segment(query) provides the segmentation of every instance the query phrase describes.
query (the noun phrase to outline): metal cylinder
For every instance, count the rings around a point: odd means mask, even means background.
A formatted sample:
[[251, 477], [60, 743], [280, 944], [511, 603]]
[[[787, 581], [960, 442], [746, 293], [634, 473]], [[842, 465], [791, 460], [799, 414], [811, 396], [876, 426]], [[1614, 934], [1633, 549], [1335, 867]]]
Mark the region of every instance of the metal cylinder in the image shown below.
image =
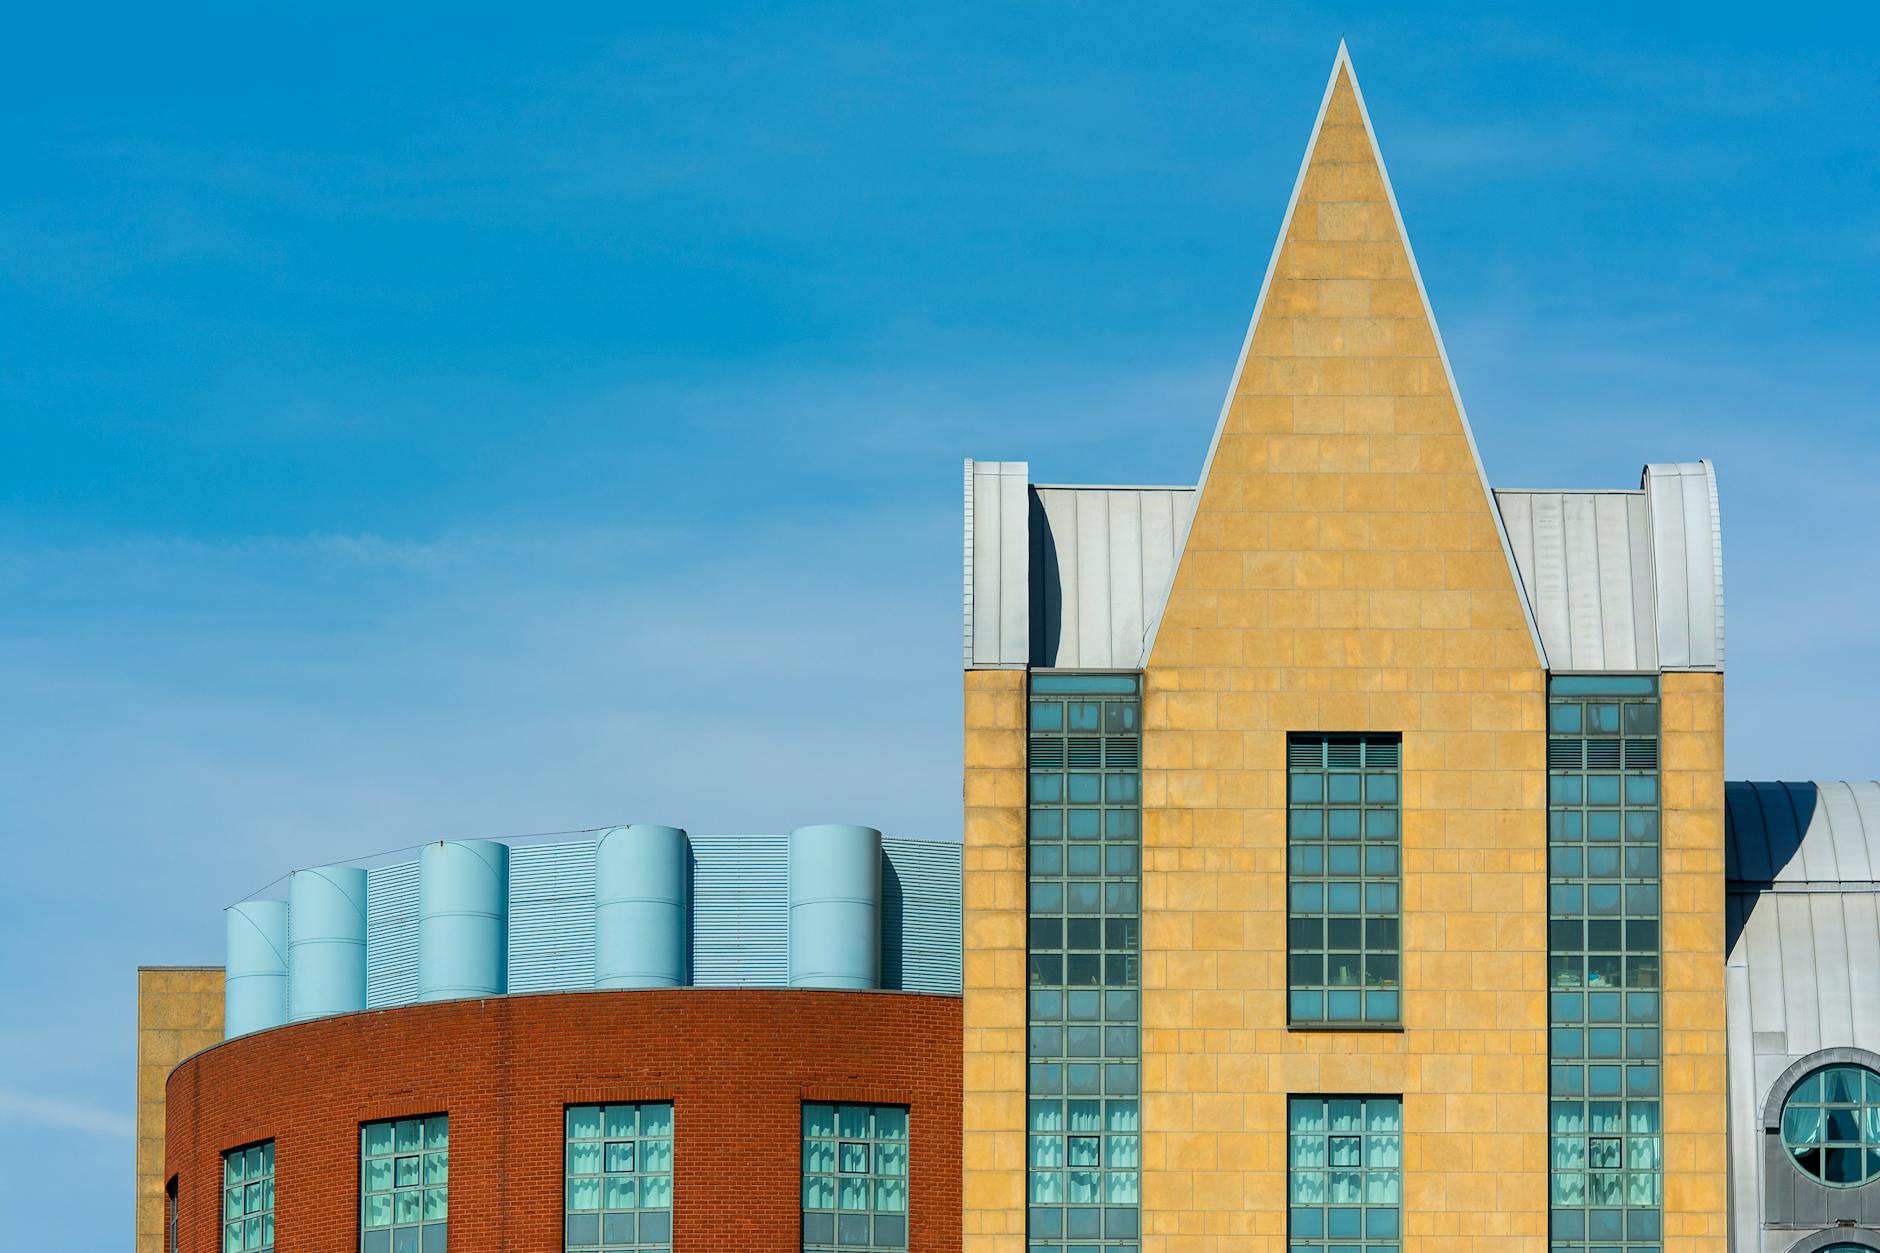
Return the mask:
[[287, 990], [288, 904], [280, 900], [250, 900], [226, 909], [225, 990], [224, 1032], [227, 1039], [282, 1025], [287, 1021]]
[[596, 849], [596, 986], [602, 988], [654, 988], [684, 985], [688, 968], [688, 898], [689, 842], [684, 830], [665, 826], [638, 824], [607, 831]]
[[331, 866], [294, 872], [289, 878], [288, 941], [288, 1018], [293, 1022], [364, 1009], [366, 994], [366, 870], [358, 868]]
[[430, 843], [421, 850], [419, 876], [418, 1001], [428, 1001], [500, 995], [506, 991], [509, 878], [509, 847], [497, 841], [474, 840]]
[[880, 931], [882, 899], [881, 832], [867, 827], [833, 824], [794, 829], [788, 838], [789, 980], [791, 987], [871, 989], [880, 987], [881, 959]]

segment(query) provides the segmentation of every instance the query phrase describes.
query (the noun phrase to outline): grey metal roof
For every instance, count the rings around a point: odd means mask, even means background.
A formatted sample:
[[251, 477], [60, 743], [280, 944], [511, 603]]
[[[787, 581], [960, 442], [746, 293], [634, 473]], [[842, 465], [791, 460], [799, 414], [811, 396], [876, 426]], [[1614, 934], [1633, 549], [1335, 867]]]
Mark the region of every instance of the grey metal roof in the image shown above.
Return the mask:
[[1761, 1227], [1767, 1195], [1762, 1116], [1773, 1086], [1789, 1067], [1828, 1048], [1880, 1049], [1880, 782], [1739, 783], [1726, 784], [1726, 978], [1731, 1166], [1733, 1195], [1733, 1247], [1743, 1251], [1787, 1246], [1797, 1232], [1765, 1233]]
[[[1027, 462], [965, 462], [965, 666], [986, 667], [1136, 668], [1143, 664], [1149, 631], [1159, 617], [1199, 494], [1195, 488], [1030, 485]], [[1715, 474], [1709, 462], [1648, 464], [1637, 491], [1498, 491], [1494, 494], [1549, 667], [1556, 671], [1721, 670], [1723, 662], [1722, 554]]]
[[1039, 487], [1032, 492], [1040, 510], [1031, 534], [1032, 604], [1037, 614], [1031, 664], [1048, 667], [1137, 669], [1144, 665], [1148, 631], [1172, 582], [1182, 540], [1195, 510], [1198, 492], [1191, 488], [1127, 488]]
[[1500, 490], [1495, 492], [1524, 587], [1541, 633], [1550, 668], [1558, 671], [1721, 670], [1723, 662], [1722, 555], [1715, 475], [1709, 461], [1647, 465], [1640, 490], [1611, 492]]
[[1030, 644], [1029, 605], [1029, 490], [1027, 462], [965, 461], [965, 668], [1023, 667], [1028, 661]]
[[1494, 492], [1551, 667], [1563, 670], [1658, 670], [1657, 630], [1653, 608], [1651, 531], [1645, 492], [1506, 491]]
[[966, 462], [965, 660], [967, 667], [1141, 668], [1147, 632], [1171, 583], [1181, 539], [1195, 510], [1195, 488], [1047, 486], [1028, 483], [1026, 462]]

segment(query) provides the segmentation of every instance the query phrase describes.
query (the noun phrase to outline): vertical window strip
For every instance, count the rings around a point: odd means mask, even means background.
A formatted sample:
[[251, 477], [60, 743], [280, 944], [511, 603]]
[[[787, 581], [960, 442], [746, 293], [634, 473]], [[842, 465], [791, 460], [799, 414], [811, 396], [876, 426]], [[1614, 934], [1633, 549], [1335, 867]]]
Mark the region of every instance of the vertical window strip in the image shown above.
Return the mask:
[[1136, 675], [1033, 675], [1029, 717], [1028, 1126], [1028, 1239], [1032, 1253], [1135, 1253], [1140, 1229], [1139, 993], [1140, 925], [1140, 680]]
[[803, 1146], [802, 1248], [808, 1253], [893, 1253], [907, 1248], [909, 1197], [909, 1121], [906, 1107], [806, 1102], [802, 1108]]
[[180, 1183], [174, 1179], [166, 1190], [166, 1202], [168, 1210], [167, 1233], [167, 1247], [170, 1253], [179, 1253]]
[[1402, 1162], [1402, 1106], [1401, 1097], [1304, 1097], [1289, 1099], [1289, 1199], [1288, 1228], [1290, 1253], [1397, 1253], [1401, 1246]]
[[1575, 676], [1553, 681], [1549, 705], [1549, 940], [1551, 1249], [1558, 1253], [1661, 1253], [1663, 1196], [1659, 742], [1659, 711], [1655, 680], [1638, 676]]
[[669, 1253], [672, 1237], [673, 1106], [668, 1102], [570, 1106], [566, 1111], [564, 1248], [570, 1253]]
[[445, 1253], [448, 1231], [448, 1118], [444, 1114], [368, 1123], [361, 1130], [362, 1253]]
[[[275, 1246], [274, 1203], [275, 1191], [275, 1143], [270, 1141], [223, 1153], [224, 1173], [222, 1223], [224, 1253], [253, 1253], [257, 1250], [272, 1251]], [[172, 1245], [176, 1240], [174, 1199], [172, 1205]]]
[[1355, 1023], [1394, 1025], [1401, 1022], [1401, 736], [1295, 734], [1288, 739], [1289, 1020], [1296, 1025]]

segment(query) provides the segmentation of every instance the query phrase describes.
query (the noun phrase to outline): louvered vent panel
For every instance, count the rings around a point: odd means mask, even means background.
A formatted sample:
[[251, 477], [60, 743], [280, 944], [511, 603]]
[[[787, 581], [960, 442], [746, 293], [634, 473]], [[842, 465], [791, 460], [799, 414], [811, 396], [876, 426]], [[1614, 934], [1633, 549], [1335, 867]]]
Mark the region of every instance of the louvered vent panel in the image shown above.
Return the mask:
[[1579, 769], [1583, 766], [1582, 749], [1582, 740], [1568, 738], [1553, 738], [1548, 741], [1548, 766], [1557, 769]]
[[367, 1005], [370, 1009], [413, 1002], [417, 994], [418, 862], [414, 861], [367, 869]]
[[1399, 766], [1401, 757], [1401, 743], [1394, 741], [1367, 740], [1365, 744], [1365, 761], [1368, 766], [1374, 768], [1394, 768]]
[[1094, 737], [1077, 737], [1069, 740], [1068, 763], [1072, 768], [1097, 768], [1101, 766], [1101, 739]]
[[1291, 740], [1288, 744], [1288, 765], [1300, 767], [1321, 767], [1324, 763], [1324, 746], [1322, 741], [1306, 740]]
[[1326, 748], [1326, 763], [1332, 768], [1358, 768], [1362, 763], [1362, 745], [1356, 740], [1329, 741]]
[[948, 842], [884, 838], [884, 888], [898, 887], [898, 892], [884, 892], [883, 943], [884, 985], [895, 977], [897, 986], [909, 991], [958, 996], [962, 989], [962, 846]]
[[1586, 752], [1586, 768], [1591, 769], [1619, 769], [1621, 755], [1620, 742], [1616, 740], [1589, 740], [1585, 742]]
[[578, 842], [512, 847], [510, 866], [510, 912], [508, 966], [509, 990], [514, 993], [590, 988], [594, 984], [596, 933], [595, 892], [597, 839]]
[[787, 842], [783, 835], [693, 837], [694, 868], [693, 891], [693, 982], [700, 986], [787, 986]]
[[1029, 745], [1031, 767], [1039, 769], [1058, 769], [1063, 767], [1065, 760], [1065, 743], [1062, 738], [1050, 736], [1032, 736]]
[[1657, 739], [1629, 739], [1624, 742], [1624, 766], [1629, 769], [1657, 769], [1659, 754]]
[[1105, 764], [1114, 769], [1134, 769], [1140, 766], [1140, 740], [1134, 737], [1113, 737], [1105, 740], [1107, 760]]

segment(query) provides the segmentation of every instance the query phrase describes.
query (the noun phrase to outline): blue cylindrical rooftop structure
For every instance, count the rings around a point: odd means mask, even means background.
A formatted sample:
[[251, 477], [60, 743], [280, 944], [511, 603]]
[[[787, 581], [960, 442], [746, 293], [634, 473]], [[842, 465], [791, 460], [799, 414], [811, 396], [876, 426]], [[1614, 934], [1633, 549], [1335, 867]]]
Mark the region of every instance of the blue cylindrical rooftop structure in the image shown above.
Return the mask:
[[689, 954], [688, 919], [689, 838], [682, 829], [664, 826], [637, 824], [607, 831], [596, 850], [596, 986], [602, 988], [653, 988], [682, 986], [687, 980]]
[[432, 842], [421, 849], [419, 874], [418, 1001], [428, 1001], [500, 995], [506, 991], [509, 878], [509, 847], [493, 840]]
[[225, 1038], [231, 1038], [282, 1025], [287, 1021], [287, 990], [288, 904], [280, 900], [251, 900], [234, 905], [225, 910], [226, 934], [225, 965]]
[[355, 867], [330, 866], [293, 872], [289, 880], [288, 935], [288, 1018], [293, 1022], [364, 1009], [366, 994], [366, 870]]
[[881, 833], [873, 828], [830, 823], [797, 828], [788, 836], [789, 984], [793, 987], [872, 989], [880, 987], [881, 969], [880, 935], [882, 902]]

